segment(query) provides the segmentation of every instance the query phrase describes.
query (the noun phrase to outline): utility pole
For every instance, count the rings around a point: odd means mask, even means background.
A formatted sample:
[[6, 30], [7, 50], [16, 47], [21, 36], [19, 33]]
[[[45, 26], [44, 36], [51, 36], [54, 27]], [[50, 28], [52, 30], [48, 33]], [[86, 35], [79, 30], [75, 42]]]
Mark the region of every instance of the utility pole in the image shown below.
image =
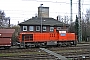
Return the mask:
[[40, 5], [41, 9], [41, 34], [42, 32], [42, 6], [43, 4]]
[[79, 25], [78, 29], [79, 28], [78, 34], [79, 32], [78, 36], [79, 34], [78, 38], [79, 36], [79, 41], [77, 42], [81, 42], [82, 40], [82, 27], [81, 14], [81, 0], [78, 0], [78, 15]]
[[70, 0], [70, 32], [72, 32], [72, 0]]
[[70, 0], [70, 14], [71, 12], [70, 22], [72, 25], [72, 0]]

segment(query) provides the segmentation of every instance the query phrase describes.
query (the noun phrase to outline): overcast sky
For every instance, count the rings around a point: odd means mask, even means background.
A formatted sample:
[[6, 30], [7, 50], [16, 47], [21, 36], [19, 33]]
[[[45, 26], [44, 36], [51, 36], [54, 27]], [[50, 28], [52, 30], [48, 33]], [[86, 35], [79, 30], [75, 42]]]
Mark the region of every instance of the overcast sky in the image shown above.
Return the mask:
[[[70, 18], [70, 0], [0, 0], [0, 10], [4, 10], [6, 15], [6, 16], [11, 18], [11, 24], [18, 24], [18, 20], [19, 22], [23, 22], [23, 21], [28, 19], [34, 16], [35, 16], [36, 13], [38, 13], [38, 7], [41, 5], [39, 4], [43, 4], [43, 6], [48, 7], [49, 7], [49, 17], [52, 17], [56, 19], [57, 14], [58, 15], [61, 15], [62, 17], [66, 15], [68, 15]], [[81, 0], [83, 5], [82, 6], [82, 11], [85, 15], [86, 9], [90, 8], [90, 0]], [[73, 18], [75, 19], [76, 14], [78, 14], [78, 0], [74, 0], [72, 1], [73, 3]]]

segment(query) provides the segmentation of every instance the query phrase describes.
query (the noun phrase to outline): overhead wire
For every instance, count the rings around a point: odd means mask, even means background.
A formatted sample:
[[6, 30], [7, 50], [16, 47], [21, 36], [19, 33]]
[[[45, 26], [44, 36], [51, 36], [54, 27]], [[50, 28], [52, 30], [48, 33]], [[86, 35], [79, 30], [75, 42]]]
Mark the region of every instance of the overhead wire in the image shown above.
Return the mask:
[[[66, 2], [62, 2], [54, 1], [45, 1], [33, 0], [21, 0], [24, 1], [34, 1], [39, 2], [43, 2], [56, 3], [65, 4], [69, 4], [71, 3]], [[22, 13], [23, 16], [26, 15], [30, 15], [31, 14], [32, 15], [31, 13], [29, 14], [26, 13], [26, 12], [37, 12], [35, 11], [23, 11], [24, 13]], [[7, 11], [14, 11], [12, 12], [16, 11], [20, 11], [22, 10], [4, 10]], [[66, 12], [65, 13], [63, 12], [49, 12], [52, 13], [60, 13], [65, 14]], [[85, 5], [90, 5], [90, 4], [83, 4], [82, 2], [82, 6]], [[79, 4], [78, 3], [78, 2], [74, 3], [71, 4]], [[15, 18], [19, 18], [19, 17], [12, 17]], [[14, 13], [10, 13], [8, 14], [12, 14]], [[76, 14], [78, 13], [74, 13], [72, 14]], [[68, 14], [70, 14], [70, 13], [66, 13]], [[21, 18], [23, 17], [20, 17], [20, 19]], [[83, 15], [85, 15], [84, 13]]]
[[[71, 4], [66, 2], [62, 2], [54, 1], [56, 2], [52, 1], [45, 1], [33, 0], [21, 0], [24, 1], [31, 1], [42, 2], [46, 2], [50, 3], [48, 2], [53, 3], [60, 3], [67, 4]], [[78, 0], [76, 3], [71, 3], [74, 4], [78, 4]], [[90, 4], [81, 4], [84, 5], [90, 5]]]

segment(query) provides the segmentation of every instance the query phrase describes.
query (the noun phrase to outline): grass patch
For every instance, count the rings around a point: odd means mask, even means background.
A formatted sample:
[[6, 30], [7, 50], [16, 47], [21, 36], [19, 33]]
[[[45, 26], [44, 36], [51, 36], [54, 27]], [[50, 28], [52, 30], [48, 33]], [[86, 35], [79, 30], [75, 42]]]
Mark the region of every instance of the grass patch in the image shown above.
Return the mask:
[[7, 56], [16, 56], [18, 54], [14, 53], [2, 53], [1, 52], [0, 57]]
[[72, 60], [70, 57], [68, 60]]

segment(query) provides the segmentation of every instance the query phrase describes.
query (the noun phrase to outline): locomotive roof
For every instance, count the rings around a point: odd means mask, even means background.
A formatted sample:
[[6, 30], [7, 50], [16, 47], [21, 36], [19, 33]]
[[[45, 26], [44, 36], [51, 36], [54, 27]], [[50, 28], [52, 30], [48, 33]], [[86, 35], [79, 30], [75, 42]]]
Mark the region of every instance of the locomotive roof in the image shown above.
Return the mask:
[[[42, 25], [57, 26], [63, 26], [64, 23], [61, 22], [53, 18], [42, 18]], [[20, 25], [41, 25], [41, 18], [35, 17], [32, 18], [27, 20], [19, 24]], [[68, 26], [67, 24], [66, 26]]]

